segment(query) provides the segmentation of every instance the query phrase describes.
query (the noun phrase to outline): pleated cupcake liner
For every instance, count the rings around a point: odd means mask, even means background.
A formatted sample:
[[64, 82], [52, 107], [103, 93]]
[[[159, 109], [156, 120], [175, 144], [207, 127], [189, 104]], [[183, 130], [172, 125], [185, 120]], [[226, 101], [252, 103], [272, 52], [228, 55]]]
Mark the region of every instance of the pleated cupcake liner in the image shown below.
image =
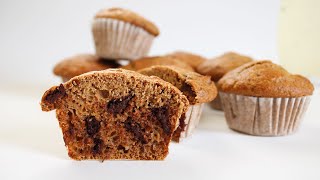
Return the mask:
[[232, 129], [243, 133], [260, 136], [281, 136], [293, 133], [297, 130], [301, 122], [310, 102], [310, 96], [299, 97], [293, 98], [269, 98], [259, 97], [245, 96], [228, 93], [224, 93], [220, 92], [220, 96], [223, 106], [228, 126]]
[[200, 103], [202, 104], [192, 105], [190, 105], [188, 111], [186, 113], [185, 123], [186, 125], [185, 130], [181, 132], [180, 139], [185, 138], [191, 135], [196, 127], [198, 126], [201, 116], [203, 109], [204, 103]]
[[108, 59], [124, 59], [131, 60], [140, 58], [147, 55], [152, 44], [153, 40], [156, 37], [149, 33], [142, 28], [120, 20], [103, 18], [98, 18], [93, 21], [92, 26], [92, 31], [95, 44], [96, 54], [101, 57]]

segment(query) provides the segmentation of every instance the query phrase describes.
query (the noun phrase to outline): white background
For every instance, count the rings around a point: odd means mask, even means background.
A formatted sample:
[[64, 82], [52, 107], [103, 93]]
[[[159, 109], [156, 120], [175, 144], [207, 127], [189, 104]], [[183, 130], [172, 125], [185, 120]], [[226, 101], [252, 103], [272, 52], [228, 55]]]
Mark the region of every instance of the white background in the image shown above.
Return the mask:
[[28, 85], [49, 84], [54, 84], [58, 82], [52, 74], [52, 67], [61, 59], [78, 53], [89, 52], [95, 52], [90, 27], [92, 18], [97, 11], [105, 7], [112, 7], [117, 6], [131, 9], [145, 16], [157, 24], [161, 33], [154, 43], [150, 55], [161, 54], [180, 49], [194, 52], [208, 57], [212, 57], [231, 50], [250, 55], [258, 59], [268, 59], [277, 60], [276, 46], [277, 18], [279, 11], [279, 1], [275, 0], [258, 1], [254, 0], [225, 0], [221, 1], [213, 0], [199, 0], [195, 1], [177, 0], [159, 0], [155, 1], [149, 0], [92, 0], [88, 1], [70, 0], [56, 0], [52, 1], [46, 0], [0, 0], [0, 11], [0, 69], [0, 86], [10, 86], [23, 83]]
[[180, 144], [170, 144], [170, 153], [166, 160], [158, 162], [108, 161], [102, 163], [95, 161], [72, 161], [67, 155], [54, 112], [47, 113], [41, 112], [39, 104], [41, 95], [47, 88], [60, 82], [52, 73], [52, 67], [61, 59], [78, 53], [94, 52], [91, 34], [90, 25], [93, 16], [100, 8], [118, 6], [134, 10], [154, 21], [160, 29], [161, 35], [157, 38], [151, 51], [153, 55], [164, 53], [179, 49], [191, 51], [208, 57], [212, 57], [231, 50], [250, 55], [258, 59], [271, 59], [277, 61], [277, 19], [280, 7], [277, 0], [258, 1], [254, 0], [232, 0], [216, 1], [212, 0], [184, 1], [163, 0], [155, 1], [93, 0], [89, 1], [63, 0], [48, 1], [40, 0], [0, 0], [0, 107], [1, 111], [0, 124], [0, 179], [165, 179], [283, 179], [320, 179], [320, 127], [318, 110], [320, 97], [316, 96], [313, 100], [305, 121], [297, 134], [285, 137], [270, 138], [249, 136], [237, 133], [228, 129], [222, 113], [206, 108], [199, 127], [193, 136]]

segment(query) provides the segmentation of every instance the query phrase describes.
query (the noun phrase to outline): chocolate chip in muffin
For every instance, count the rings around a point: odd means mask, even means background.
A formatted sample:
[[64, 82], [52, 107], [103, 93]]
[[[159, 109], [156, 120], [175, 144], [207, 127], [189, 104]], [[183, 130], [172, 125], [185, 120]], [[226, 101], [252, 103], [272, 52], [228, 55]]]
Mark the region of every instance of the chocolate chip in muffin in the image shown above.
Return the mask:
[[95, 138], [93, 139], [94, 145], [92, 149], [92, 153], [94, 154], [97, 154], [101, 152], [101, 149], [103, 142], [102, 140], [98, 138]]
[[63, 84], [60, 84], [60, 85], [46, 96], [45, 101], [47, 101], [47, 102], [52, 104], [56, 102], [59, 99], [65, 96], [66, 96], [66, 92], [64, 87]]
[[128, 104], [130, 101], [134, 96], [130, 94], [131, 95], [128, 95], [124, 97], [118, 99], [114, 99], [109, 102], [107, 106], [108, 111], [112, 112], [113, 114], [117, 114], [121, 113], [125, 110], [128, 105]]
[[95, 117], [93, 116], [89, 116], [91, 117], [88, 117], [85, 119], [86, 127], [87, 134], [90, 136], [92, 136], [98, 132], [100, 128], [101, 124], [100, 126], [100, 121], [97, 121]]
[[124, 125], [125, 129], [133, 134], [136, 139], [137, 139], [143, 144], [147, 143], [147, 142], [144, 137], [143, 134], [141, 126], [137, 123], [135, 122], [129, 117], [124, 123]]
[[163, 129], [166, 134], [170, 134], [171, 131], [169, 126], [167, 125], [169, 120], [169, 112], [167, 106], [162, 106], [164, 107], [154, 108], [152, 109], [152, 113], [157, 119], [161, 124], [161, 125]]

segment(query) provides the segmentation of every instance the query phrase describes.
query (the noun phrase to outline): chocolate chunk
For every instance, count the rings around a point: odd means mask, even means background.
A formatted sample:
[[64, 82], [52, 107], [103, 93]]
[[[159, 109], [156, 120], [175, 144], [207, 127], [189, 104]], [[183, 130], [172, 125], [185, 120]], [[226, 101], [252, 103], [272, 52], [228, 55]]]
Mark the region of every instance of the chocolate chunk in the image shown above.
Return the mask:
[[74, 125], [70, 122], [69, 124], [69, 128], [68, 129], [69, 135], [73, 135], [75, 131], [74, 129]]
[[88, 135], [92, 136], [98, 132], [100, 128], [101, 124], [100, 126], [100, 121], [97, 121], [95, 117], [93, 116], [89, 116], [91, 117], [87, 117], [85, 120], [86, 126], [86, 130]]
[[64, 87], [63, 84], [60, 84], [59, 87], [58, 87], [47, 95], [45, 98], [45, 102], [46, 101], [51, 104], [55, 103], [57, 100], [65, 96], [66, 96], [66, 92]]
[[128, 105], [128, 104], [130, 101], [134, 96], [130, 94], [131, 95], [128, 95], [119, 99], [115, 99], [110, 101], [107, 106], [107, 108], [111, 113], [116, 114], [122, 113], [126, 108]]
[[122, 152], [126, 153], [130, 150], [126, 150], [124, 146], [120, 145], [117, 147], [117, 150], [124, 151]]
[[185, 129], [186, 125], [185, 121], [186, 117], [185, 114], [186, 113], [182, 114], [179, 120], [179, 124], [180, 123], [177, 129], [175, 130], [173, 135], [172, 138], [174, 141], [178, 142], [180, 141], [180, 137], [181, 131], [182, 133]]
[[168, 107], [164, 106], [159, 108], [154, 108], [152, 109], [152, 113], [161, 124], [161, 125], [163, 129], [166, 134], [170, 134], [171, 132], [171, 130], [169, 126], [168, 127], [169, 121], [169, 112]]
[[192, 91], [192, 87], [188, 84], [184, 83], [182, 87], [181, 86], [181, 90], [186, 97], [187, 95], [188, 100], [192, 102], [189, 103], [193, 103], [195, 100], [195, 98], [197, 95], [193, 89]]
[[186, 118], [185, 113], [183, 113], [180, 118], [179, 120], [179, 124], [180, 123], [178, 128], [181, 130], [180, 132], [184, 131], [186, 126], [185, 120]]
[[125, 129], [133, 134], [135, 138], [141, 142], [142, 144], [146, 144], [147, 142], [144, 137], [143, 134], [141, 126], [136, 122], [135, 122], [129, 117], [124, 123], [124, 125]]
[[95, 138], [93, 140], [94, 143], [94, 147], [92, 149], [92, 153], [95, 154], [100, 153], [101, 152], [101, 148], [103, 141], [101, 139]]

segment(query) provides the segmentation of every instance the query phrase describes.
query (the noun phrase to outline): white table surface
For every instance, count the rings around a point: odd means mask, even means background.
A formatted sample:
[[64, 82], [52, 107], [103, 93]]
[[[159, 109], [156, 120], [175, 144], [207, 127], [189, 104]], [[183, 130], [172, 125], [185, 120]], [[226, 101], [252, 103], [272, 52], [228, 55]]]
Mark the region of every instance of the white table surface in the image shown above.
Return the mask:
[[92, 179], [176, 179], [265, 179], [271, 180], [282, 179], [304, 179], [308, 180], [320, 178], [320, 96], [317, 92], [313, 98], [306, 116], [299, 130], [296, 134], [283, 137], [258, 137], [241, 134], [228, 129], [223, 114], [206, 107], [199, 126], [193, 136], [179, 144], [171, 143], [170, 148], [170, 153], [164, 161], [106, 161], [102, 163], [97, 161], [75, 161], [70, 159], [64, 146], [61, 132], [54, 112], [47, 113], [41, 112], [39, 104], [40, 94], [33, 96], [16, 92], [0, 91], [0, 107], [1, 111], [0, 126], [0, 180], [13, 179]]

